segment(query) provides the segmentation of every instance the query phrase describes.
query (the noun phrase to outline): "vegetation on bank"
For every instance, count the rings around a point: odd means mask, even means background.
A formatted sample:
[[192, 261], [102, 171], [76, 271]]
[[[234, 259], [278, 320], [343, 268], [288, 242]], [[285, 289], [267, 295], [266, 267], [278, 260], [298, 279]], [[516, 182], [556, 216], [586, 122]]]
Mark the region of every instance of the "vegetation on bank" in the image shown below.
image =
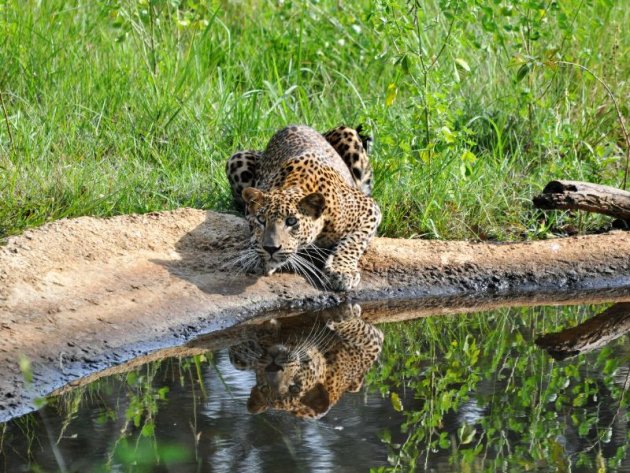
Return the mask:
[[628, 118], [630, 36], [623, 33], [630, 20], [630, 9], [623, 0], [569, 1], [369, 0], [355, 2], [288, 0], [275, 2], [167, 0], [5, 0], [0, 3], [0, 93], [0, 238], [60, 217], [144, 212], [185, 206], [230, 211], [231, 203], [222, 165], [235, 149], [262, 148], [275, 130], [289, 123], [306, 123], [322, 131], [339, 124], [365, 123], [375, 138], [372, 154], [376, 172], [375, 194], [385, 213], [380, 233], [391, 236], [441, 238], [517, 239], [538, 237], [570, 227], [587, 230], [601, 225], [600, 218], [559, 213], [545, 219], [531, 208], [530, 198], [551, 178], [580, 179], [622, 187], [626, 168], [625, 139], [620, 117]]

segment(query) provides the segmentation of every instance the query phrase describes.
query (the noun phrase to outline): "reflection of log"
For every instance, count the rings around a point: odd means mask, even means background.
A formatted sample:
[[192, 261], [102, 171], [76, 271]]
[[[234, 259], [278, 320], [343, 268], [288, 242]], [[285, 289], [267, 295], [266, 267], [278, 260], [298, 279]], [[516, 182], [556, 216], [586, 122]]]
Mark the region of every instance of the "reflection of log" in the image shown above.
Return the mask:
[[543, 189], [543, 193], [533, 198], [533, 202], [536, 207], [542, 209], [577, 209], [609, 215], [630, 222], [630, 193], [616, 188], [584, 182], [574, 181], [552, 181]]
[[597, 349], [630, 331], [630, 302], [615, 304], [603, 312], [579, 325], [559, 332], [545, 335], [536, 340], [536, 344], [548, 351], [555, 359], [560, 360]]

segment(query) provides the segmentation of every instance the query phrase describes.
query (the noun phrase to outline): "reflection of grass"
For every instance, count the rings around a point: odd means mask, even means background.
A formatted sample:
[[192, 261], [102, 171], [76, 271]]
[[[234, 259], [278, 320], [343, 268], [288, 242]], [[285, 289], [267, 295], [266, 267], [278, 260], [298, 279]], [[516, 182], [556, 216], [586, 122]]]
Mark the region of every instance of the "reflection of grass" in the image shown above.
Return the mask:
[[340, 16], [335, 1], [246, 2], [238, 8], [229, 2], [157, 1], [83, 1], [49, 0], [24, 7], [21, 0], [6, 0], [0, 7], [1, 64], [0, 79], [0, 237], [53, 219], [88, 214], [99, 216], [189, 206], [227, 210], [231, 206], [222, 164], [236, 148], [262, 148], [274, 130], [291, 122], [308, 123], [322, 130], [340, 123], [365, 123], [375, 134], [376, 197], [384, 208], [383, 234], [400, 236], [514, 238], [545, 236], [553, 228], [571, 222], [583, 228], [598, 225], [599, 218], [578, 219], [565, 213], [543, 219], [530, 211], [528, 200], [551, 177], [573, 178], [619, 185], [624, 168], [621, 130], [609, 96], [599, 82], [577, 69], [556, 67], [562, 59], [580, 62], [599, 76], [620, 99], [628, 95], [630, 36], [621, 33], [630, 20], [630, 10], [623, 1], [496, 2], [422, 2], [423, 10], [412, 16], [414, 1], [345, 2]]
[[[456, 471], [484, 472], [503, 471], [592, 471], [617, 468], [626, 455], [625, 442], [619, 441], [627, 435], [627, 399], [625, 388], [629, 352], [618, 342], [595, 353], [556, 363], [532, 342], [539, 334], [571, 326], [602, 310], [597, 307], [503, 309], [489, 314], [428, 318], [406, 323], [382, 325], [386, 338], [380, 362], [369, 374], [364, 384], [368, 390], [382, 394], [403, 419], [399, 428], [381, 432], [380, 438], [388, 447], [391, 467], [375, 471], [420, 471], [440, 461]], [[14, 454], [11, 436], [24, 435], [26, 451], [18, 453], [35, 459], [40, 449], [51, 450], [55, 441], [68, 444], [80, 439], [90, 446], [89, 454], [103, 450], [103, 457], [93, 471], [107, 471], [119, 467], [126, 471], [153, 471], [155, 465], [167, 465], [174, 472], [180, 463], [207, 463], [209, 443], [221, 448], [221, 440], [226, 434], [247, 442], [264, 431], [283, 441], [287, 454], [297, 463], [302, 443], [313, 440], [290, 437], [276, 418], [263, 416], [228, 420], [243, 431], [216, 429], [200, 417], [199, 407], [223, 390], [213, 354], [174, 361], [156, 362], [129, 373], [106, 378], [50, 401], [45, 409], [52, 426], [53, 408], [61, 413], [59, 423], [49, 430], [50, 439], [42, 434], [41, 416], [31, 415], [18, 420], [12, 433], [5, 425], [0, 432], [0, 454]], [[87, 434], [89, 438], [76, 439], [77, 432]], [[203, 394], [200, 385], [215, 391]], [[77, 427], [88, 424], [88, 431]], [[65, 462], [72, 468], [69, 456]]]
[[422, 319], [409, 324], [384, 326], [386, 336], [380, 366], [370, 374], [367, 384], [391, 398], [394, 392], [403, 402], [394, 404], [395, 410], [403, 409], [404, 419], [400, 432], [383, 432], [382, 438], [390, 447], [393, 470], [403, 471], [425, 468], [438, 458], [445, 459], [465, 471], [515, 471], [547, 468], [566, 472], [566, 465], [572, 464], [592, 472], [603, 463], [616, 468], [625, 456], [625, 443], [610, 444], [613, 429], [622, 429], [626, 422], [627, 397], [614, 376], [621, 364], [627, 363], [628, 355], [613, 355], [610, 346], [597, 353], [557, 363], [533, 344], [534, 335], [573, 324], [598, 312], [595, 308], [559, 308], [508, 309], [489, 314]]
[[[170, 360], [154, 362], [128, 373], [104, 378], [90, 384], [68, 392], [59, 397], [48, 399], [44, 408], [56, 412], [60, 425], [42, 425], [49, 413], [27, 415], [11, 422], [20, 430], [20, 436], [25, 439], [27, 448], [25, 452], [10, 451], [12, 436], [7, 437], [7, 424], [2, 424], [0, 434], [0, 458], [4, 455], [23, 454], [26, 459], [36, 458], [35, 451], [41, 448], [56, 452], [58, 444], [73, 439], [76, 434], [67, 435], [77, 428], [75, 424], [83, 425], [86, 421], [86, 409], [93, 409], [94, 404], [101, 407], [93, 411], [88, 411], [89, 415], [97, 414], [90, 422], [99, 427], [98, 431], [105, 434], [105, 438], [79, 439], [83, 442], [101, 447], [98, 442], [104, 442], [108, 453], [104, 463], [92, 465], [90, 471], [111, 471], [114, 466], [124, 468], [124, 471], [143, 472], [154, 471], [156, 465], [175, 465], [183, 461], [190, 462], [194, 452], [190, 445], [177, 442], [158, 441], [156, 435], [156, 417], [160, 408], [168, 399], [169, 387], [163, 384], [166, 380], [156, 375], [160, 372], [164, 375], [176, 376], [177, 382], [183, 386], [190, 385], [194, 397], [197, 388], [205, 389], [201, 366], [213, 357], [209, 355], [187, 359], [182, 363], [172, 364]], [[44, 428], [49, 432], [49, 439], [38, 436]], [[33, 462], [30, 467], [34, 471], [45, 471]], [[172, 366], [177, 366], [177, 372], [172, 371]], [[49, 442], [48, 446], [38, 443]], [[77, 461], [72, 458], [66, 460]]]
[[[152, 471], [154, 464], [168, 464], [190, 458], [191, 454], [186, 447], [167, 444], [157, 442], [155, 431], [155, 418], [159, 410], [159, 402], [166, 400], [169, 388], [165, 386], [156, 386], [159, 382], [156, 376], [162, 362], [156, 362], [146, 365], [141, 369], [127, 374], [126, 379], [129, 389], [127, 394], [128, 406], [125, 412], [125, 422], [119, 436], [110, 452], [108, 467], [112, 466], [113, 462], [120, 462], [124, 465], [132, 466], [140, 471]], [[194, 390], [193, 371], [191, 366], [180, 367], [180, 383], [186, 373], [190, 378]], [[200, 362], [195, 358], [195, 366]]]
[[187, 449], [175, 444], [170, 445], [162, 443], [159, 446], [146, 437], [140, 437], [134, 442], [130, 442], [125, 438], [118, 443], [114, 453], [115, 462], [124, 468], [128, 468], [132, 467], [134, 472], [150, 472], [155, 470], [155, 465], [160, 464], [168, 466], [190, 460], [191, 455]]

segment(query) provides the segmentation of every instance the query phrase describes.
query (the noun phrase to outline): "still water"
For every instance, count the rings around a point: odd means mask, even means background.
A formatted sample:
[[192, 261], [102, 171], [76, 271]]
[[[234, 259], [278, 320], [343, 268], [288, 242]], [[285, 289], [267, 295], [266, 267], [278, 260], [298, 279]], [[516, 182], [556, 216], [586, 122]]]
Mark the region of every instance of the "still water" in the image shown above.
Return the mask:
[[[630, 471], [628, 398], [629, 354], [623, 334], [629, 328], [630, 304], [619, 304], [616, 310], [603, 306], [514, 308], [488, 312], [375, 325], [346, 307], [344, 313], [313, 314], [250, 327], [218, 344], [215, 337], [211, 351], [186, 357], [166, 358], [97, 380], [52, 398], [38, 411], [0, 426], [0, 470], [10, 472], [280, 472], [431, 471], [435, 472], [552, 471], [567, 472]], [[541, 336], [579, 325], [577, 329], [543, 339], [547, 351], [535, 343]], [[603, 316], [584, 323], [607, 309]]]

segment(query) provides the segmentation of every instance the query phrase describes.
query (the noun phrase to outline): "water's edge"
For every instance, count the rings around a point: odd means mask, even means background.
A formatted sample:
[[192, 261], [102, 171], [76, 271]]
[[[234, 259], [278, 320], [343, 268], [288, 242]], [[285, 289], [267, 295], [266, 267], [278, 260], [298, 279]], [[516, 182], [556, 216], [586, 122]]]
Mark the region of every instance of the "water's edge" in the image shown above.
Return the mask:
[[[336, 307], [323, 301], [321, 305], [302, 310], [285, 311], [273, 310], [245, 317], [234, 314], [224, 314], [223, 324], [217, 324], [213, 318], [205, 325], [183, 326], [165, 336], [109, 353], [104, 353], [102, 360], [80, 359], [66, 366], [63, 371], [41, 369], [37, 371], [34, 380], [42, 378], [34, 400], [50, 395], [59, 395], [103, 377], [127, 372], [149, 362], [166, 358], [191, 356], [225, 348], [231, 345], [236, 338], [243, 323], [257, 323], [274, 318], [294, 316], [306, 311], [330, 309]], [[595, 291], [567, 292], [526, 293], [517, 297], [487, 293], [485, 298], [477, 294], [466, 297], [429, 297], [414, 299], [366, 300], [355, 298], [351, 302], [360, 302], [363, 309], [363, 318], [372, 323], [391, 323], [432, 316], [464, 314], [508, 307], [598, 304], [610, 302], [630, 302], [630, 295], [625, 285], [618, 288]], [[18, 406], [17, 413], [7, 418], [0, 417], [0, 423], [33, 411], [38, 403], [30, 401]]]
[[[453, 313], [510, 305], [561, 304], [629, 300], [630, 292], [630, 234], [622, 233], [510, 244], [376, 239], [362, 261], [362, 282], [358, 290], [345, 294], [319, 291], [294, 274], [276, 274], [272, 277], [234, 276], [222, 269], [223, 263], [238, 254], [248, 234], [242, 219], [230, 215], [184, 209], [174, 212], [103, 219], [83, 218], [57, 222], [10, 240], [0, 253], [0, 322], [0, 422], [33, 410], [37, 400], [69, 382], [169, 347], [182, 346], [199, 335], [215, 333], [248, 321], [328, 308], [347, 301], [361, 302], [368, 318], [375, 307], [391, 321], [427, 315]], [[32, 382], [25, 382], [24, 368], [31, 363]]]

